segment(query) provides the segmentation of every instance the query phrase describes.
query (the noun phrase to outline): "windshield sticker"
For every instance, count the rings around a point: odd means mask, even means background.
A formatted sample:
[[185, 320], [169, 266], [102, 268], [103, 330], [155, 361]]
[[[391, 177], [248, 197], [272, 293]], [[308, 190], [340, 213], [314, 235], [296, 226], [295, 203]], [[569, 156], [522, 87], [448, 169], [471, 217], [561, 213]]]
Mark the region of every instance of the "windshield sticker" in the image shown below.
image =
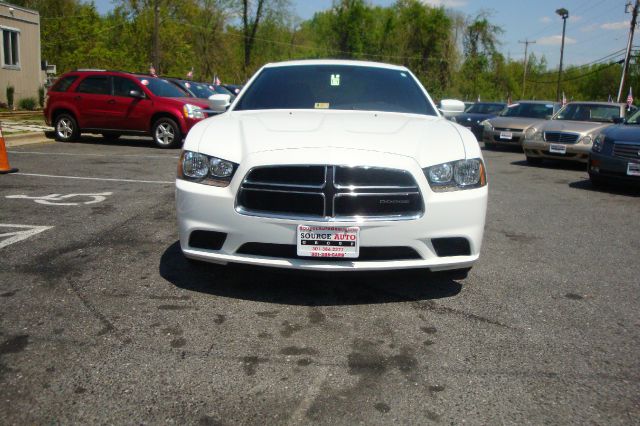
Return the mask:
[[551, 104], [546, 104], [545, 107], [548, 108], [553, 108], [553, 105]]
[[329, 109], [330, 105], [329, 103], [328, 103], [319, 102], [315, 103], [315, 109]]
[[331, 86], [340, 86], [340, 74], [332, 74], [331, 77]]
[[403, 72], [400, 73], [401, 76], [406, 78], [407, 76], [407, 74]]
[[186, 88], [190, 88], [191, 86], [191, 84], [187, 82], [186, 81], [185, 86]]
[[211, 85], [207, 86], [210, 88], [208, 89], [215, 90], [213, 86]]
[[141, 83], [146, 86], [150, 85], [149, 84], [149, 81], [147, 79], [143, 79], [142, 81], [141, 79]]

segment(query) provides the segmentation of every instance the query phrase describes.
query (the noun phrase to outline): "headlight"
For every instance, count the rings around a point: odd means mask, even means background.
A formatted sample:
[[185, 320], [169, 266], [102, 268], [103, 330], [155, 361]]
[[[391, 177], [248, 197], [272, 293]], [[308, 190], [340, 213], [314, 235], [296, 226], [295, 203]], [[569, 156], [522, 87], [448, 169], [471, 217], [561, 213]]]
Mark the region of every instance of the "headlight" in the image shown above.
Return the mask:
[[581, 141], [583, 144], [588, 145], [592, 143], [592, 137], [589, 135], [582, 137]]
[[604, 146], [605, 140], [605, 136], [601, 134], [600, 133], [595, 139], [593, 143], [592, 150], [594, 152], [601, 152]]
[[481, 122], [480, 125], [482, 125], [484, 129], [484, 131], [491, 131], [493, 130], [493, 126], [492, 125], [489, 121], [490, 120], [485, 120]]
[[536, 128], [531, 127], [525, 130], [525, 139], [530, 140], [543, 140], [542, 132], [537, 130]]
[[481, 187], [486, 185], [486, 175], [484, 165], [481, 159], [469, 159], [445, 163], [429, 167], [424, 169], [425, 174], [433, 191], [437, 192], [441, 192], [475, 188]]
[[201, 119], [206, 118], [204, 111], [199, 107], [191, 104], [185, 104], [183, 108], [183, 112], [185, 117], [195, 119]]
[[238, 165], [229, 161], [199, 153], [190, 151], [183, 151], [179, 161], [177, 177], [184, 180], [201, 183], [208, 185], [224, 187], [228, 186], [236, 170]]

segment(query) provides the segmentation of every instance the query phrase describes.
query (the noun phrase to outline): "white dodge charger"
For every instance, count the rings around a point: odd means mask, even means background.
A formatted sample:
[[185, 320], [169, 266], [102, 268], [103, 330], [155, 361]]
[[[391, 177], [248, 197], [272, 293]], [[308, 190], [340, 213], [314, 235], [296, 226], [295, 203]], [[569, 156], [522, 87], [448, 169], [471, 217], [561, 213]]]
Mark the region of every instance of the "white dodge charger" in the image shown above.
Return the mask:
[[488, 190], [484, 164], [478, 143], [472, 132], [441, 117], [423, 86], [406, 67], [375, 63], [332, 60], [312, 60], [267, 64], [253, 76], [230, 107], [224, 94], [211, 101], [227, 112], [199, 123], [188, 133], [180, 159], [176, 184], [177, 214], [181, 248], [186, 258], [224, 264], [231, 262], [275, 267], [330, 271], [420, 268], [451, 272], [463, 278], [479, 256], [483, 236]]

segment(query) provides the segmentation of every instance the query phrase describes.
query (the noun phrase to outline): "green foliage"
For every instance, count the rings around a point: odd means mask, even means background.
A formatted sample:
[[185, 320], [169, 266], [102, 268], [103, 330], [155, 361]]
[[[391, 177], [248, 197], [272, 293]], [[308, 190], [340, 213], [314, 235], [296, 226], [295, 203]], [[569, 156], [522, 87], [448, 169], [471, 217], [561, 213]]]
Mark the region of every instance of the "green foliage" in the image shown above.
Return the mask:
[[9, 84], [6, 88], [6, 96], [7, 102], [9, 109], [13, 109], [14, 105], [14, 99], [15, 87], [10, 85]]
[[32, 111], [36, 109], [37, 102], [35, 98], [33, 97], [27, 97], [29, 98], [24, 98], [20, 99], [19, 104], [19, 108], [23, 110], [25, 110]]
[[[93, 3], [79, 0], [16, 0], [15, 4], [39, 10], [41, 17], [42, 58], [57, 66], [59, 72], [88, 67], [126, 70], [147, 73], [152, 60], [154, 17], [154, 5], [158, 5], [160, 23], [159, 40], [160, 59], [156, 71], [162, 75], [183, 76], [193, 67], [195, 80], [211, 81], [216, 74], [225, 82], [242, 83], [264, 63], [284, 60], [310, 58], [341, 58], [378, 61], [405, 65], [419, 78], [434, 98], [455, 97], [467, 100], [506, 100], [510, 95], [512, 99], [556, 99], [557, 70], [548, 69], [545, 58], [531, 54], [527, 66], [527, 80], [523, 89], [524, 63], [506, 58], [499, 52], [501, 30], [486, 12], [471, 17], [419, 0], [399, 0], [387, 7], [374, 6], [370, 0], [333, 0], [332, 7], [303, 22], [294, 18], [290, 0], [184, 0], [177, 2], [166, 0], [113, 0], [114, 9], [105, 16], [99, 15]], [[616, 97], [621, 66], [615, 64], [595, 64], [583, 67], [567, 67], [563, 75], [562, 89], [569, 99], [606, 100], [609, 94]], [[629, 84], [640, 84], [640, 67], [631, 65]], [[626, 99], [628, 84], [623, 94]], [[246, 6], [247, 18], [243, 19]]]

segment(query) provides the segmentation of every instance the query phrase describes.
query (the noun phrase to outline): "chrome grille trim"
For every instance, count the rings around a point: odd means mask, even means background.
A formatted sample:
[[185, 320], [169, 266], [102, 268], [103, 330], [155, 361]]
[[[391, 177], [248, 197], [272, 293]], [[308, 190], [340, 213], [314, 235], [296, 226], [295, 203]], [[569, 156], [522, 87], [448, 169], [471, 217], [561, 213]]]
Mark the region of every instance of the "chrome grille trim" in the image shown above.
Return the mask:
[[[261, 166], [250, 169], [241, 184], [235, 199], [235, 210], [240, 214], [259, 217], [298, 220], [333, 222], [400, 220], [412, 220], [420, 218], [424, 213], [424, 201], [417, 183], [411, 173], [405, 170], [379, 167], [328, 165], [306, 166], [290, 165], [280, 166]], [[268, 176], [268, 169], [273, 169], [275, 175], [280, 178], [286, 175], [287, 168], [297, 173], [302, 167], [309, 167], [310, 175], [318, 178], [323, 170], [325, 179], [306, 184], [299, 184], [281, 179], [277, 183]], [[280, 200], [267, 199], [266, 193], [282, 196]], [[374, 181], [375, 185], [362, 185], [369, 176]], [[257, 171], [264, 179], [260, 180], [252, 178], [252, 174]], [[381, 185], [380, 182], [387, 180], [401, 185]], [[251, 193], [265, 193], [261, 198], [252, 198]], [[357, 198], [361, 200], [355, 204], [352, 200]], [[312, 210], [312, 214], [300, 210]], [[320, 208], [320, 198], [324, 207]], [[350, 184], [349, 180], [359, 184]], [[339, 170], [340, 177], [335, 176]], [[411, 182], [413, 185], [403, 185]], [[389, 197], [382, 199], [374, 197]]]
[[549, 142], [558, 143], [572, 144], [577, 142], [580, 138], [580, 134], [567, 132], [552, 131], [548, 131], [543, 133], [545, 142]]
[[614, 142], [613, 147], [613, 155], [617, 157], [628, 159], [640, 160], [640, 144], [634, 143]]

